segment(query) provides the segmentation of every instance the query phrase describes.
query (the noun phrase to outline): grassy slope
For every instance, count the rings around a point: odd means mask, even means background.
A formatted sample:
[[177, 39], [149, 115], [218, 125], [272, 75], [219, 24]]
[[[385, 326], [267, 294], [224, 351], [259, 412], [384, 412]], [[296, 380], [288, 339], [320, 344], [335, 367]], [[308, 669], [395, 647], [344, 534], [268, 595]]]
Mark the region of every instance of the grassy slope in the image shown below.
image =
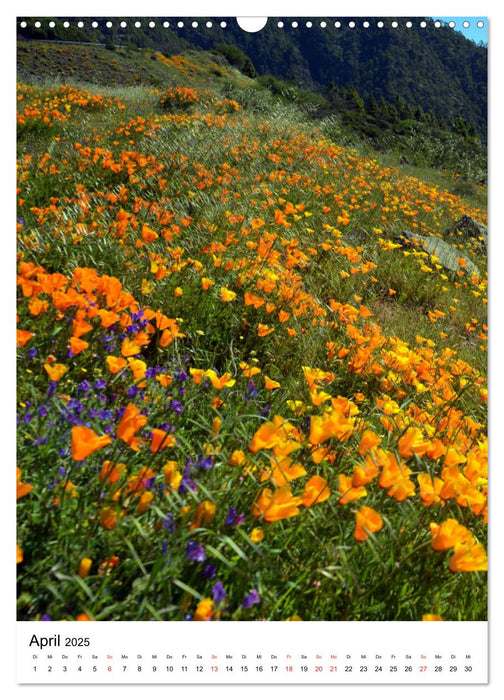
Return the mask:
[[[203, 586], [199, 567], [187, 559], [188, 538], [203, 542], [229, 595], [226, 616], [240, 618], [242, 596], [257, 588], [263, 602], [259, 615], [277, 620], [299, 613], [309, 619], [415, 619], [434, 609], [450, 619], [485, 617], [481, 573], [449, 574], [443, 556], [430, 551], [428, 521], [456, 517], [484, 540], [481, 518], [449, 497], [426, 510], [418, 494], [400, 501], [372, 484], [365, 502], [384, 515], [384, 536], [354, 544], [352, 507], [338, 502], [339, 474], [349, 475], [362, 458], [356, 452], [363, 426], [346, 445], [334, 444], [331, 459], [313, 465], [306, 416], [320, 415], [327, 404], [313, 405], [301, 366], [318, 367], [330, 374], [315, 389], [357, 400], [364, 423], [381, 435], [388, 450], [394, 452], [405, 429], [399, 421], [415, 405], [426, 411], [432, 428], [450, 406], [480, 424], [470, 441], [455, 438], [467, 454], [484, 435], [485, 407], [481, 391], [485, 373], [485, 283], [449, 274], [420, 249], [404, 250], [390, 243], [405, 226], [426, 234], [441, 232], [464, 212], [484, 219], [480, 192], [467, 201], [451, 193], [458, 183], [434, 171], [425, 183], [406, 170], [328, 142], [321, 126], [255, 88], [251, 81], [202, 53], [171, 59], [91, 47], [41, 47], [48, 60], [33, 61], [41, 48], [22, 44], [20, 77], [29, 78], [27, 66], [38, 65], [36, 82], [49, 82], [56, 66], [74, 82], [121, 101], [93, 110], [89, 104], [70, 107], [71, 118], [53, 128], [36, 119], [20, 128], [21, 194], [20, 250], [25, 260], [70, 277], [77, 266], [95, 268], [99, 274], [115, 275], [139, 303], [178, 319], [185, 337], [162, 349], [153, 339], [141, 355], [149, 366], [216, 368], [220, 376], [228, 370], [238, 383], [225, 392], [225, 404], [209, 406], [208, 387], [190, 386], [185, 397], [190, 412], [171, 416], [179, 443], [169, 458], [181, 465], [211, 443], [217, 476], [201, 478], [197, 498], [176, 492], [138, 514], [127, 498], [119, 528], [100, 528], [97, 512], [101, 483], [76, 470], [67, 453], [55, 460], [55, 444], [34, 445], [39, 431], [54, 434], [42, 419], [26, 421], [26, 414], [46, 404], [47, 376], [40, 361], [49, 353], [70, 367], [58, 390], [76, 399], [82, 377], [108, 380], [98, 331], [93, 337], [93, 351], [66, 358], [67, 320], [39, 315], [27, 306], [29, 294], [20, 300], [20, 328], [34, 331], [38, 355], [27, 382], [23, 372], [28, 345], [21, 351], [20, 398], [23, 402], [20, 455], [23, 478], [32, 480], [35, 491], [20, 503], [23, 561], [20, 614], [28, 619], [44, 613], [73, 617], [83, 610], [100, 619], [176, 619], [194, 609], [197, 596], [210, 596], [212, 581]], [[292, 518], [264, 525], [266, 536], [261, 545], [251, 545], [252, 503], [264, 487], [253, 477], [269, 464], [270, 451], [251, 451], [251, 438], [261, 422], [278, 414], [288, 418], [305, 436], [296, 460], [327, 481], [334, 496]], [[217, 504], [216, 517], [187, 532], [187, 516], [178, 515], [169, 563], [160, 551], [160, 522], [208, 501]], [[159, 87], [179, 84], [210, 92], [188, 111], [163, 112], [159, 107]], [[71, 472], [78, 496], [69, 498], [59, 513], [51, 505], [45, 483], [56, 467]], [[165, 396], [153, 382], [148, 382], [149, 427], [166, 423]], [[251, 389], [239, 363], [255, 364], [282, 386], [277, 391], [264, 390], [261, 377]], [[428, 365], [440, 380], [448, 373], [454, 391], [410, 384], [411, 362], [428, 386]], [[308, 306], [293, 316], [294, 305], [274, 291], [277, 276], [289, 291], [296, 289]], [[128, 378], [122, 374], [113, 379], [111, 409], [131, 396]], [[85, 554], [95, 562], [87, 594], [73, 573]], [[443, 460], [409, 459], [411, 471], [441, 475]], [[356, 370], [361, 333], [377, 345], [364, 369]], [[389, 427], [381, 404], [389, 394], [401, 407], [396, 427]], [[123, 447], [118, 456], [134, 475], [147, 459]], [[117, 554], [121, 564], [107, 580], [95, 569], [101, 560]], [[276, 305], [274, 312], [243, 303], [247, 291]], [[250, 465], [242, 472], [228, 466], [236, 449], [245, 451]], [[230, 506], [245, 514], [243, 527], [225, 525]], [[454, 237], [462, 255], [475, 256], [475, 241]], [[117, 226], [124, 210], [134, 215], [129, 233], [121, 235]], [[238, 101], [245, 109], [221, 113], [224, 96]], [[235, 304], [222, 301], [217, 290], [224, 286], [237, 295]], [[442, 354], [446, 347], [472, 366], [453, 363]], [[128, 170], [133, 153], [152, 160]], [[38, 90], [22, 89], [26, 102], [36, 102]], [[303, 402], [300, 416], [286, 406], [287, 400]], [[164, 461], [155, 455], [148, 463], [157, 475]], [[215, 288], [204, 294], [201, 277], [213, 278]], [[292, 314], [287, 324], [277, 321], [279, 309]], [[435, 435], [449, 442], [452, 434], [447, 426]], [[111, 153], [92, 161], [94, 147]], [[54, 556], [47, 552], [47, 540], [58, 542]], [[257, 336], [259, 322], [275, 332]], [[469, 429], [462, 423], [453, 427], [455, 436]], [[384, 376], [376, 375], [374, 361], [386, 368]], [[352, 270], [371, 261], [370, 271]], [[68, 422], [58, 428], [68, 440]], [[365, 308], [374, 313], [370, 323], [365, 321]], [[105, 162], [118, 164], [116, 173]]]
[[240, 84], [249, 84], [250, 80], [231, 67], [223, 57], [203, 52], [190, 51], [184, 54], [188, 64], [183, 59], [159, 60], [162, 56], [151, 50], [131, 49], [118, 47], [113, 51], [102, 46], [31, 41], [33, 42], [18, 42], [17, 60], [18, 80], [42, 82], [57, 80], [74, 84], [88, 84], [111, 87], [117, 86], [150, 85], [158, 87], [183, 80], [187, 86], [202, 81], [211, 85], [219, 78], [226, 77]]

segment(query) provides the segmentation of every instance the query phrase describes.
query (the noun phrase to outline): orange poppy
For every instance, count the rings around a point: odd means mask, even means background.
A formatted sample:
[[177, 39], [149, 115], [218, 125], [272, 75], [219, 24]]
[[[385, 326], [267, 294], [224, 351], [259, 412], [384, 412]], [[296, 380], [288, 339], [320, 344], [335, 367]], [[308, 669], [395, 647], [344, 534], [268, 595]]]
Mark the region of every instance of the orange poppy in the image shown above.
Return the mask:
[[487, 556], [485, 549], [480, 543], [472, 541], [456, 545], [454, 553], [451, 558], [448, 565], [449, 570], [453, 572], [480, 571], [487, 571], [488, 567]]
[[126, 337], [123, 341], [121, 348], [121, 354], [125, 357], [135, 356], [141, 352], [141, 347], [127, 338]]
[[90, 428], [83, 426], [73, 426], [71, 433], [71, 450], [72, 458], [76, 461], [81, 461], [91, 454], [112, 442], [112, 438], [108, 435], [99, 436]]
[[236, 297], [236, 293], [230, 290], [225, 287], [221, 287], [221, 300], [225, 302], [229, 302], [233, 301]]
[[359, 511], [356, 512], [356, 525], [354, 535], [356, 541], [361, 542], [367, 539], [371, 534], [380, 530], [383, 525], [383, 521], [380, 515], [373, 509], [366, 506], [362, 506]]
[[214, 604], [212, 598], [205, 598], [198, 603], [193, 619], [197, 621], [207, 621], [211, 619], [213, 612], [213, 606]]
[[271, 328], [265, 324], [263, 324], [259, 323], [257, 327], [257, 332], [259, 337], [264, 337], [274, 332], [274, 328]]
[[313, 475], [305, 485], [305, 489], [302, 495], [302, 503], [304, 507], [309, 507], [327, 500], [331, 494], [327, 481], [319, 475]]
[[235, 385], [236, 380], [231, 378], [231, 374], [228, 372], [219, 377], [215, 371], [211, 369], [205, 371], [205, 377], [209, 378], [212, 384], [215, 389], [220, 389], [224, 387], [231, 387]]
[[468, 529], [461, 525], [454, 518], [449, 518], [440, 525], [433, 523], [429, 524], [432, 538], [431, 547], [437, 551], [441, 551], [452, 548], [459, 544], [462, 544], [472, 539], [472, 534]]
[[147, 423], [147, 417], [140, 414], [140, 410], [133, 404], [128, 404], [119, 424], [117, 430], [117, 437], [127, 443], [130, 447], [136, 451], [138, 451], [142, 442], [139, 438], [135, 437], [135, 433]]
[[18, 466], [16, 469], [17, 481], [17, 486], [16, 499], [18, 499], [29, 493], [33, 489], [33, 485], [27, 484], [21, 482], [21, 470]]
[[127, 362], [124, 358], [113, 356], [107, 356], [106, 360], [108, 367], [109, 371], [113, 374], [117, 373], [123, 369], [127, 366]]
[[18, 346], [20, 347], [24, 346], [33, 335], [31, 332], [17, 329], [16, 334], [16, 341]]
[[279, 382], [274, 380], [270, 378], [266, 375], [264, 375], [264, 379], [265, 387], [268, 390], [272, 390], [280, 387], [281, 385]]
[[77, 355], [78, 354], [89, 347], [89, 343], [83, 340], [79, 337], [70, 337], [69, 343], [70, 349], [73, 355]]
[[99, 519], [100, 525], [105, 529], [112, 529], [115, 527], [117, 520], [117, 512], [115, 508], [105, 507], [100, 510]]
[[152, 432], [151, 447], [151, 451], [154, 453], [171, 446], [175, 445], [176, 441], [175, 437], [166, 431], [159, 429], [153, 429]]
[[362, 434], [360, 442], [357, 450], [359, 454], [363, 455], [379, 445], [381, 443], [381, 439], [373, 430], [366, 429]]
[[127, 473], [127, 466], [123, 463], [114, 463], [108, 460], [103, 462], [102, 467], [100, 471], [99, 476], [100, 481], [112, 484], [116, 483], [119, 479]]
[[67, 372], [67, 367], [62, 364], [44, 364], [44, 368], [52, 381], [59, 381], [63, 375]]
[[292, 517], [299, 514], [299, 510], [298, 506], [302, 503], [302, 497], [293, 497], [290, 486], [287, 483], [282, 486], [273, 492], [269, 489], [264, 489], [252, 507], [252, 512], [255, 517], [261, 516], [265, 522], [272, 522], [286, 518]]

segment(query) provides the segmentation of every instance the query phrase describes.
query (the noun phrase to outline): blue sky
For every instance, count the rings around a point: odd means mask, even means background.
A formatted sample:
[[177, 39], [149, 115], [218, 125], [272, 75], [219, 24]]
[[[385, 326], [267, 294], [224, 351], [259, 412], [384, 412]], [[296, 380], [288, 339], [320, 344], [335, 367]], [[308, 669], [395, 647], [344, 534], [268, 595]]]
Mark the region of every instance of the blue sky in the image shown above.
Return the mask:
[[[488, 17], [458, 17], [434, 17], [433, 19], [445, 22], [455, 22], [454, 30], [460, 31], [468, 38], [477, 43], [481, 41], [486, 44], [488, 44]], [[468, 22], [470, 26], [467, 28], [463, 28], [463, 22]], [[483, 27], [478, 27], [478, 22], [483, 22]]]

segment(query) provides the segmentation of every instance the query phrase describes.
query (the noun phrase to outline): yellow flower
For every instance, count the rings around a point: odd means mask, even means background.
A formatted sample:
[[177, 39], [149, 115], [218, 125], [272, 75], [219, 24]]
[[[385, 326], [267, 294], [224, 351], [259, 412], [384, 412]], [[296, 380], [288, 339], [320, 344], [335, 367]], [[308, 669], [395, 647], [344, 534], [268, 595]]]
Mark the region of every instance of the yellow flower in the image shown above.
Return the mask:
[[230, 290], [225, 287], [221, 287], [221, 300], [225, 302], [229, 302], [233, 301], [236, 297], [236, 293]]
[[215, 437], [219, 434], [222, 423], [222, 419], [218, 417], [215, 417], [212, 422], [211, 431], [211, 438]]
[[264, 530], [261, 528], [254, 528], [251, 532], [249, 537], [252, 542], [256, 544], [260, 542], [264, 537]]
[[[220, 389], [224, 387], [231, 387], [235, 385], [236, 380], [231, 378], [231, 374], [228, 372], [223, 375], [219, 378], [217, 374], [214, 370], [210, 369], [205, 371], [205, 377], [209, 378], [211, 383], [215, 389]], [[194, 374], [193, 377], [194, 380]]]
[[432, 538], [431, 547], [437, 551], [442, 551], [470, 541], [474, 541], [471, 532], [466, 528], [458, 523], [455, 519], [449, 518], [440, 525], [433, 523], [429, 524]]
[[211, 619], [213, 612], [213, 600], [210, 598], [205, 598], [198, 603], [194, 616], [194, 620], [201, 621], [207, 621]]
[[90, 570], [92, 565], [92, 559], [91, 559], [87, 557], [83, 557], [80, 562], [78, 573], [79, 578], [84, 578], [88, 576]]
[[488, 565], [486, 552], [483, 546], [479, 543], [474, 542], [474, 539], [467, 542], [455, 545], [455, 551], [449, 562], [448, 567], [450, 571], [455, 572], [480, 571], [487, 571]]

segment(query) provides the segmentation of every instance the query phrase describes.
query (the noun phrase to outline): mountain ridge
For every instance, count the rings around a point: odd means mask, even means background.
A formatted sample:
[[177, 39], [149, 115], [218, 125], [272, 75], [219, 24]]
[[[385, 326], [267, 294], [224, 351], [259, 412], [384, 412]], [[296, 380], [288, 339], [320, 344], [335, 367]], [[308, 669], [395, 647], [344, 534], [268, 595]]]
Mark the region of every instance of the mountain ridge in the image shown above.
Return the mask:
[[[439, 118], [450, 120], [461, 117], [474, 128], [482, 141], [487, 141], [487, 47], [476, 44], [445, 24], [437, 28], [431, 18], [411, 18], [413, 26], [408, 28], [403, 17], [394, 29], [391, 17], [379, 28], [375, 18], [354, 18], [359, 27], [349, 28], [350, 17], [340, 27], [336, 27], [333, 20], [326, 20], [326, 27], [321, 27], [319, 22], [308, 28], [304, 19], [298, 19], [298, 28], [286, 23], [280, 30], [277, 18], [270, 18], [265, 28], [257, 33], [244, 32], [234, 18], [226, 18], [226, 27], [222, 28], [216, 18], [198, 18], [198, 26], [194, 28], [187, 18], [169, 18], [170, 27], [163, 27], [162, 18], [143, 18], [142, 27], [135, 27], [133, 19], [125, 18], [127, 26], [123, 28], [116, 21], [108, 28], [103, 19], [81, 18], [84, 28], [62, 26], [64, 19], [72, 23], [72, 18], [54, 19], [54, 28], [48, 26], [49, 18], [44, 18], [41, 28], [35, 28], [31, 18], [25, 28], [18, 26], [18, 39], [61, 39], [65, 37], [78, 41], [100, 41], [106, 44], [128, 44], [138, 48], [151, 48], [172, 56], [190, 48], [212, 50], [220, 44], [233, 45], [249, 56], [258, 75], [270, 74], [280, 79], [290, 81], [300, 88], [312, 90], [325, 96], [331, 84], [345, 88], [354, 87], [363, 98], [373, 97], [391, 102], [400, 97], [413, 106], [432, 111]], [[155, 27], [149, 27], [149, 21], [155, 22]], [[360, 26], [367, 21], [370, 27]], [[94, 29], [91, 22], [98, 24]]]

